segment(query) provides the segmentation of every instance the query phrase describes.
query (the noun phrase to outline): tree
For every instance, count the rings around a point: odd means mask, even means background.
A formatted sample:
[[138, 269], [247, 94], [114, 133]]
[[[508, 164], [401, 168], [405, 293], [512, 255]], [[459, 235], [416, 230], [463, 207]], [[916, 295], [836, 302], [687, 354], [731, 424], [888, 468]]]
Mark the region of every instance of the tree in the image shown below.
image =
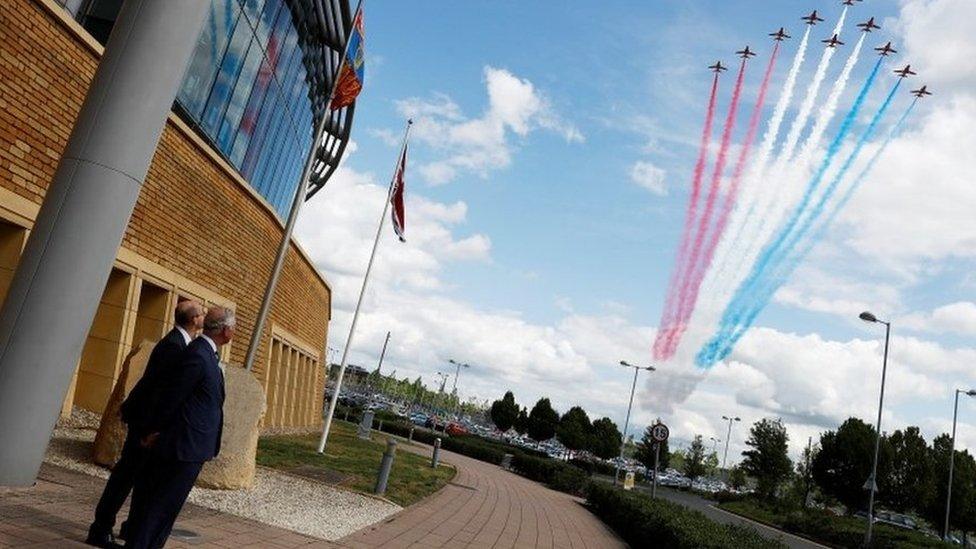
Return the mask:
[[811, 438], [809, 445], [803, 449], [801, 458], [796, 465], [796, 472], [794, 492], [804, 508], [806, 509], [813, 483], [813, 463], [820, 449], [819, 444], [813, 446]]
[[572, 451], [576, 451], [589, 448], [592, 435], [592, 426], [589, 418], [585, 411], [579, 406], [574, 406], [567, 411], [560, 419], [556, 432], [557, 439], [568, 449]]
[[701, 435], [696, 434], [689, 448], [684, 455], [684, 474], [688, 477], [693, 480], [705, 474], [705, 450]]
[[519, 412], [517, 417], [512, 427], [514, 428], [519, 435], [523, 435], [527, 432], [528, 426], [528, 414], [527, 409], [523, 406]]
[[490, 410], [490, 416], [492, 421], [497, 428], [502, 431], [507, 431], [512, 427], [516, 420], [519, 413], [519, 408], [515, 401], [513, 393], [508, 390], [501, 400], [497, 400], [492, 403]]
[[880, 500], [890, 507], [901, 512], [912, 510], [924, 510], [935, 496], [935, 485], [937, 480], [934, 476], [933, 456], [925, 440], [920, 434], [918, 427], [913, 426], [905, 429], [905, 431], [897, 430], [888, 439], [892, 454], [891, 472], [888, 476], [888, 489], [880, 495]]
[[706, 475], [710, 477], [715, 476], [718, 471], [719, 467], [719, 460], [717, 452], [713, 451], [706, 454], [704, 462], [705, 469]]
[[[968, 452], [956, 450], [954, 463], [950, 512], [950, 527], [969, 531], [976, 528], [976, 462]], [[934, 496], [922, 514], [934, 524], [939, 525], [939, 531], [944, 521], [951, 438], [947, 433], [934, 438], [930, 452], [935, 478]]]
[[[814, 480], [823, 493], [833, 497], [845, 505], [851, 514], [867, 504], [867, 493], [864, 486], [871, 473], [876, 435], [874, 428], [857, 418], [852, 417], [845, 421], [836, 432], [828, 431], [820, 437], [820, 451], [813, 460], [812, 471]], [[879, 493], [884, 493], [885, 484], [890, 461], [890, 453], [883, 441], [878, 464], [878, 477]]]
[[743, 471], [757, 480], [757, 493], [764, 498], [769, 498], [775, 496], [779, 486], [792, 472], [792, 463], [788, 455], [788, 436], [785, 427], [780, 419], [764, 418], [754, 424], [750, 430], [750, 435], [746, 442], [750, 449], [743, 452], [744, 459], [741, 464]]
[[[637, 445], [637, 451], [634, 457], [636, 460], [649, 469], [653, 469], [655, 460], [655, 451], [658, 443], [653, 440], [651, 433], [653, 426], [647, 426], [640, 441]], [[669, 467], [670, 463], [670, 450], [666, 439], [661, 445], [659, 456], [658, 468], [662, 471]]]
[[603, 459], [611, 459], [618, 456], [620, 452], [622, 444], [622, 435], [614, 422], [606, 416], [593, 422], [591, 442], [590, 449], [593, 454]]
[[742, 468], [739, 465], [730, 469], [728, 483], [732, 488], [737, 490], [745, 486], [747, 480], [746, 475]]
[[549, 398], [541, 398], [534, 406], [529, 414], [528, 419], [527, 431], [530, 438], [537, 441], [541, 441], [551, 439], [555, 434], [557, 426], [559, 422], [559, 415], [552, 407]]

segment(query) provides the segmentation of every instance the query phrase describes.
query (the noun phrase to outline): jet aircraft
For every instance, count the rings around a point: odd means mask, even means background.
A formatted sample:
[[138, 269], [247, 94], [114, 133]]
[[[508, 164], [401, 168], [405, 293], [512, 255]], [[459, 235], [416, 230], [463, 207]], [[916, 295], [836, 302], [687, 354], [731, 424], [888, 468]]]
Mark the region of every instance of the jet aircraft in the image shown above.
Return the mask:
[[757, 55], [749, 49], [749, 46], [747, 46], [742, 50], [740, 50], [734, 53], [744, 59], [749, 59], [747, 58]]
[[827, 44], [827, 47], [833, 48], [839, 45], [844, 45], [843, 41], [840, 41], [838, 36], [839, 35], [835, 34], [829, 39], [822, 40], [823, 43]]
[[892, 53], [897, 53], [897, 50], [893, 49], [889, 40], [884, 46], [873, 48], [878, 51], [880, 56], [886, 56]]
[[785, 32], [784, 27], [779, 27], [781, 28], [777, 31], [769, 34], [775, 41], [782, 41], [791, 37]]
[[863, 32], [870, 32], [874, 29], [880, 29], [881, 27], [875, 23], [875, 18], [871, 17], [868, 21], [855, 25], [860, 28], [861, 28]]
[[905, 78], [912, 75], [918, 74], [910, 69], [910, 65], [906, 65], [903, 69], [892, 71], [897, 74], [898, 74], [900, 78]]
[[809, 25], [815, 25], [819, 22], [825, 21], [818, 16], [817, 10], [813, 10], [811, 14], [800, 19], [803, 20]]
[[707, 68], [712, 69], [713, 72], [718, 73], [719, 73], [728, 69], [722, 65], [720, 60], [715, 63]]
[[923, 85], [922, 87], [916, 90], [913, 90], [910, 92], [918, 98], [922, 98], [924, 96], [928, 95], [932, 95], [932, 92], [927, 91], [927, 86]]

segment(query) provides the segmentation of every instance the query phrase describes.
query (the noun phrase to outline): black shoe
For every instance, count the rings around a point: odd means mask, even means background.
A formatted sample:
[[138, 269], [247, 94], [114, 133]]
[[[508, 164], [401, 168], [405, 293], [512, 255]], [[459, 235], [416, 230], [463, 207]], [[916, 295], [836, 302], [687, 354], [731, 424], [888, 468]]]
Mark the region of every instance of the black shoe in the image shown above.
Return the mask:
[[114, 536], [110, 533], [99, 534], [90, 531], [85, 541], [85, 543], [89, 545], [106, 549], [119, 549], [124, 546], [116, 542]]

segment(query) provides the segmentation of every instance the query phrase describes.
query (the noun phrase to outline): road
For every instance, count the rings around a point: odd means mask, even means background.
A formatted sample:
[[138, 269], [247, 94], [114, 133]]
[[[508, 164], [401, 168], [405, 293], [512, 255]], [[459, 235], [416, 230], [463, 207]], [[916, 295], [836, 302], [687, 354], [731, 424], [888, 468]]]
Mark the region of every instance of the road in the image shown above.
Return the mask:
[[[703, 498], [693, 493], [675, 490], [658, 486], [657, 496], [701, 512], [712, 520], [724, 524], [731, 524], [748, 526], [756, 530], [765, 537], [781, 541], [793, 549], [825, 549], [825, 546], [794, 535], [739, 516], [720, 509], [714, 506], [714, 502]], [[638, 490], [649, 494], [652, 489], [644, 486], [637, 486]]]

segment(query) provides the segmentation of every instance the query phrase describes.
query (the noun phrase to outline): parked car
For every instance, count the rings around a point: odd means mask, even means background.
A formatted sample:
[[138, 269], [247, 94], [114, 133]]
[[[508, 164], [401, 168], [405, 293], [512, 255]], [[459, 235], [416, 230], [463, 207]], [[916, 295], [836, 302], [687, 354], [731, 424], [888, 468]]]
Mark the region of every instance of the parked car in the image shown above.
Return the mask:
[[468, 432], [461, 423], [452, 422], [447, 425], [446, 430], [447, 434], [453, 436], [464, 435]]

